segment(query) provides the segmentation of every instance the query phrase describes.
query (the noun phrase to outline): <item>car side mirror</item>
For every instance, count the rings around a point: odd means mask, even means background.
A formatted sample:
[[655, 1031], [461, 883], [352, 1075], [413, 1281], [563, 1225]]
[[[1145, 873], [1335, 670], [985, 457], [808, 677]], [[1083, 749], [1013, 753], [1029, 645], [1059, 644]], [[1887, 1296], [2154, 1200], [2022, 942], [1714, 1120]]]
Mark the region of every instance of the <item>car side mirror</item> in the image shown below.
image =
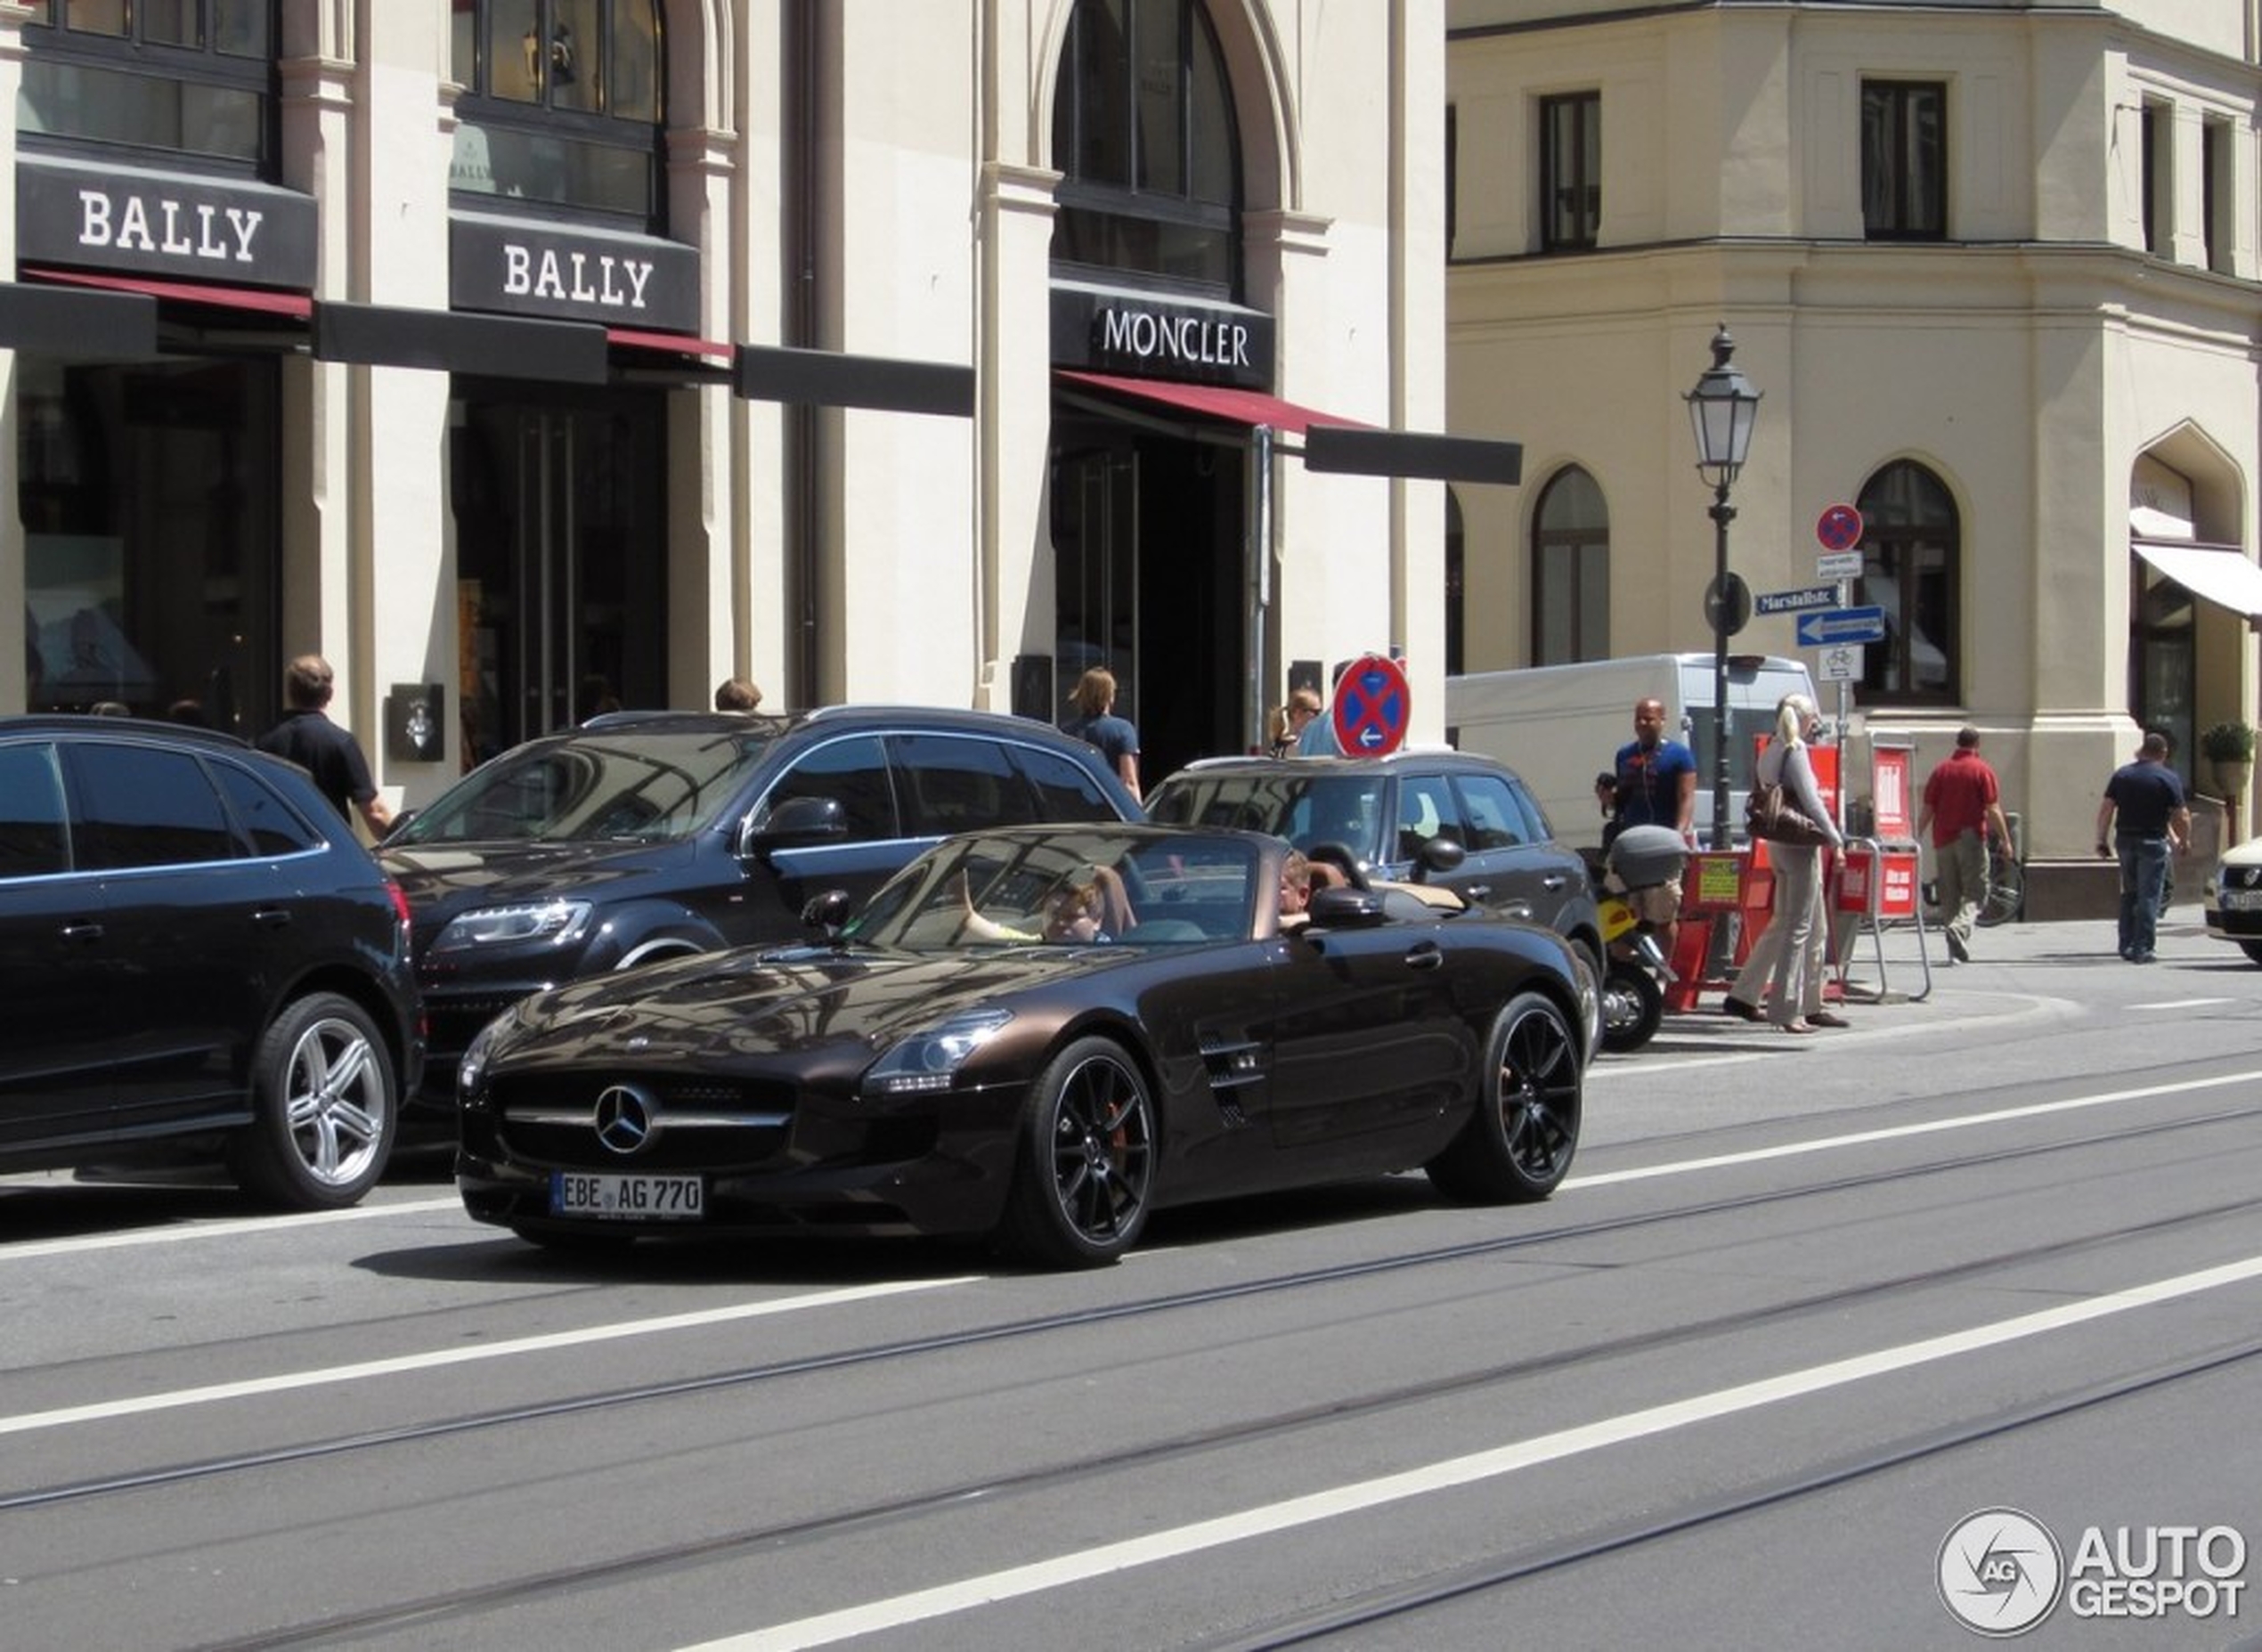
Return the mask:
[[1461, 866], [1466, 857], [1465, 849], [1458, 839], [1451, 835], [1441, 834], [1424, 842], [1416, 858], [1415, 882], [1428, 874], [1451, 874]]
[[849, 834], [846, 811], [835, 799], [815, 795], [792, 798], [777, 807], [761, 826], [748, 832], [744, 852], [753, 852], [843, 838]]
[[1307, 928], [1344, 930], [1379, 926], [1387, 921], [1382, 898], [1370, 891], [1332, 887], [1315, 891], [1309, 900]]
[[804, 927], [818, 935], [828, 944], [836, 942], [852, 911], [852, 899], [846, 890], [832, 889], [813, 897], [803, 906], [801, 916]]

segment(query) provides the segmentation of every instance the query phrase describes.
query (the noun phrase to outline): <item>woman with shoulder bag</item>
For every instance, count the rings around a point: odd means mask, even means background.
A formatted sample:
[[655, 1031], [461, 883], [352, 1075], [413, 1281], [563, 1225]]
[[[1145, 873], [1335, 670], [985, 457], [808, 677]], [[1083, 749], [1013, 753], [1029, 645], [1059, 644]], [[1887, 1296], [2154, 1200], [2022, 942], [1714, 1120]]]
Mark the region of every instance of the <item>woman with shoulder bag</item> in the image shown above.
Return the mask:
[[[1768, 848], [1774, 883], [1771, 912], [1724, 1003], [1725, 1013], [1749, 1021], [1770, 1020], [1786, 1033], [1806, 1034], [1823, 1027], [1844, 1027], [1849, 1023], [1822, 1008], [1826, 935], [1820, 875], [1820, 845], [1773, 841]], [[1819, 712], [1807, 696], [1794, 693], [1778, 702], [1774, 737], [1757, 760], [1754, 785], [1781, 785], [1786, 802], [1820, 826], [1832, 848], [1843, 842], [1816, 785], [1806, 743], [1820, 724]]]

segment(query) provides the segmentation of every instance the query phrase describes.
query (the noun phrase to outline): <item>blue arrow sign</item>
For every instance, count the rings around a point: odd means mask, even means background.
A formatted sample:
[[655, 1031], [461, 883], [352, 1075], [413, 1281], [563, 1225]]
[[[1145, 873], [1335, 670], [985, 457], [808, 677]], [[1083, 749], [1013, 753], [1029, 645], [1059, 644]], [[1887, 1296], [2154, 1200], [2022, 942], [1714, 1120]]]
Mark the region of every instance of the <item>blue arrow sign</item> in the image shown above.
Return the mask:
[[1757, 595], [1754, 604], [1755, 612], [1762, 615], [1832, 608], [1839, 599], [1835, 585], [1825, 585]]
[[1841, 643], [1864, 643], [1883, 641], [1887, 634], [1883, 607], [1874, 606], [1803, 614], [1797, 620], [1797, 643], [1802, 647], [1819, 647]]

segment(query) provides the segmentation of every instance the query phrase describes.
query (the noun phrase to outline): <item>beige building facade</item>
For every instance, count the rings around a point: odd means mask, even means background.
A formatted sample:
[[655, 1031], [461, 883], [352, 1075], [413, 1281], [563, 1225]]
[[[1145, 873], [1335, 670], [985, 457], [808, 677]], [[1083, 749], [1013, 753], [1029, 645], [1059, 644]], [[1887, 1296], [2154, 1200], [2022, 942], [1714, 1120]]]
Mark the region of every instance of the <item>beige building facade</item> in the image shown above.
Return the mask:
[[0, 521], [0, 625], [22, 627], [26, 673], [0, 682], [0, 711], [123, 703], [256, 734], [276, 715], [283, 662], [313, 648], [338, 668], [339, 702], [395, 804], [424, 802], [478, 758], [611, 704], [703, 706], [720, 678], [751, 675], [771, 708], [854, 700], [986, 706], [1053, 719], [1085, 667], [1111, 667], [1144, 736], [1149, 779], [1194, 756], [1243, 748], [1291, 681], [1367, 650], [1404, 653], [1418, 738], [1440, 732], [1444, 487], [1469, 457], [1420, 440], [1362, 447], [1325, 472], [1310, 431], [1443, 432], [1443, 0], [195, 0], [177, 8], [0, 3], [0, 94], [18, 114], [0, 148], [17, 210], [0, 216], [0, 458], [20, 509]]
[[[1684, 405], [1721, 322], [1762, 400], [1751, 460], [1732, 484], [1731, 566], [1759, 593], [1815, 586], [1821, 513], [1854, 503], [1867, 524], [1852, 601], [1883, 608], [1888, 639], [1867, 648], [1851, 690], [1853, 792], [1864, 790], [1865, 738], [1914, 743], [1919, 777], [1975, 724], [2023, 827], [2037, 915], [2095, 905], [2095, 813], [2103, 782], [2149, 726], [2169, 730], [2185, 777], [2216, 791], [2195, 736], [2217, 720], [2256, 720], [2257, 511], [2262, 258], [2257, 248], [2262, 12], [2250, 0], [1822, 4], [1602, 5], [1544, 0], [1450, 0], [1449, 403], [1455, 427], [1516, 426], [1526, 446], [1522, 489], [1453, 496], [1459, 589], [1447, 654], [1468, 671], [1713, 644], [1702, 599], [1714, 566], [1713, 531]], [[1732, 642], [1738, 653], [1800, 653], [1792, 616], [1756, 617]]]

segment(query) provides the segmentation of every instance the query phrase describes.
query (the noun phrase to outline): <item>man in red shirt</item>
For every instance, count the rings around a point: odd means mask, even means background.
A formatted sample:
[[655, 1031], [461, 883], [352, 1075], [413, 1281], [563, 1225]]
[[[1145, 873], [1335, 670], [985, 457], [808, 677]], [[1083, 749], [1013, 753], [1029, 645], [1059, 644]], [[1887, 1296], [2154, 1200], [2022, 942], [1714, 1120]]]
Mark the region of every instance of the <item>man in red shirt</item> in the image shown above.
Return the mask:
[[1998, 780], [1989, 764], [1979, 754], [1980, 733], [1968, 725], [1958, 731], [1956, 753], [1935, 768], [1924, 785], [1916, 827], [1920, 839], [1930, 827], [1934, 851], [1937, 904], [1943, 916], [1946, 942], [1952, 962], [1969, 962], [1968, 944], [1976, 907], [1985, 893], [1987, 842], [1993, 834], [2008, 849], [2011, 833], [2000, 805]]

